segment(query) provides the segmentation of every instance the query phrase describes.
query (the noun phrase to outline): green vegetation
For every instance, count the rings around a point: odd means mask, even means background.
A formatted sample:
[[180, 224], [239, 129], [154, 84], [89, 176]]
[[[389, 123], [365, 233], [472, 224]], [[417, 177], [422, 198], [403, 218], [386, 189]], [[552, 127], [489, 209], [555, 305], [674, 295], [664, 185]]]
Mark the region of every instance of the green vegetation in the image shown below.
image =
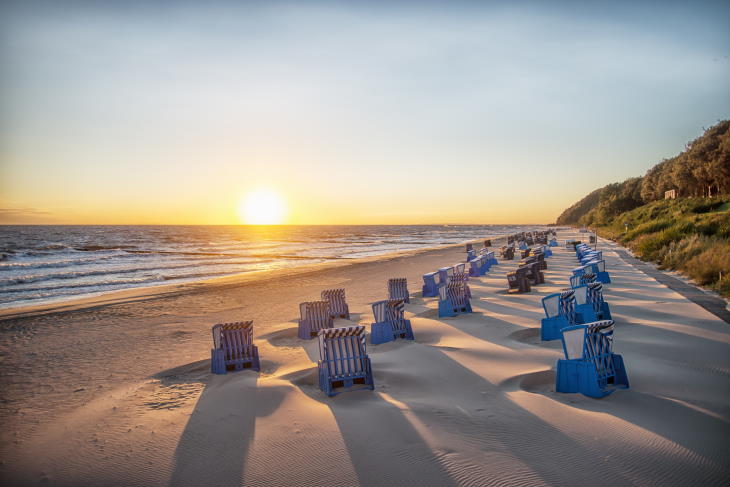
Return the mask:
[[[730, 296], [730, 121], [723, 121], [705, 131], [704, 135], [690, 143], [682, 153], [651, 168], [644, 177], [629, 179], [621, 183], [614, 183], [594, 191], [562, 213], [556, 223], [594, 227], [600, 235], [610, 238], [632, 249], [638, 257], [659, 263], [661, 268], [682, 271], [700, 285], [708, 286], [725, 296]], [[678, 199], [664, 199], [664, 192], [673, 189], [678, 193]]]

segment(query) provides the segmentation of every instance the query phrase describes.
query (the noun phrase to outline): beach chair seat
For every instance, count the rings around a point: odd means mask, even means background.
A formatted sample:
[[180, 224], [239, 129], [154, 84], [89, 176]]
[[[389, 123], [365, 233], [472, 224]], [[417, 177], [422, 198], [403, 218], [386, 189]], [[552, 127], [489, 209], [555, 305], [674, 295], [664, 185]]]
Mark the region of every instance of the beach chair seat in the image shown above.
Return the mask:
[[318, 333], [321, 329], [328, 329], [334, 327], [334, 322], [331, 311], [329, 301], [312, 301], [306, 302], [300, 304], [300, 315], [298, 331], [299, 338], [304, 339], [310, 339], [316, 337]]
[[413, 340], [414, 337], [410, 320], [405, 319], [404, 314], [405, 308], [403, 299], [390, 299], [376, 302], [372, 306], [375, 322], [371, 324], [371, 334], [370, 332], [371, 343], [378, 344], [392, 341], [398, 338]]
[[328, 396], [333, 396], [342, 392], [360, 390], [374, 390], [374, 383], [370, 359], [367, 354], [366, 347], [365, 326], [350, 326], [350, 327], [322, 329], [318, 332], [319, 351], [318, 372], [320, 389]]
[[423, 279], [424, 283], [422, 289], [422, 297], [433, 297], [438, 296], [438, 285], [436, 281], [437, 272], [430, 272], [423, 275]]
[[507, 273], [508, 287], [508, 293], [523, 293], [530, 292], [531, 290], [530, 282], [527, 276], [528, 270], [527, 266], [521, 266], [513, 272]]
[[323, 290], [321, 293], [321, 299], [328, 302], [330, 306], [330, 313], [333, 318], [339, 318], [350, 319], [349, 307], [346, 302], [345, 289], [339, 289]]
[[[587, 301], [593, 308], [596, 318], [596, 319], [590, 321], [611, 320], [612, 317], [608, 303], [604, 300], [602, 290], [603, 284], [599, 282], [590, 282], [585, 284], [587, 291], [586, 298], [587, 296]], [[584, 318], [583, 323], [590, 322]]]
[[390, 300], [402, 300], [406, 303], [410, 303], [410, 298], [407, 285], [407, 278], [392, 278], [388, 280], [388, 295]]
[[253, 321], [238, 322], [217, 324], [212, 327], [213, 345], [211, 352], [211, 372], [215, 374], [226, 374], [228, 370], [241, 370], [247, 367], [260, 372], [260, 364], [258, 348], [253, 342]]
[[611, 319], [567, 327], [562, 330], [561, 335], [565, 359], [559, 359], [557, 364], [556, 385], [556, 391], [563, 393], [581, 393], [589, 397], [600, 398], [612, 393], [616, 388], [629, 388], [629, 382], [622, 356], [612, 352], [614, 323]]
[[575, 310], [576, 303], [575, 292], [572, 290], [568, 290], [546, 296], [542, 300], [542, 304], [546, 317], [541, 320], [541, 340], [545, 341], [558, 340], [561, 336], [559, 331], [563, 328], [579, 324], [578, 317]]
[[472, 313], [472, 308], [466, 290], [466, 286], [464, 282], [457, 282], [453, 281], [445, 286], [439, 288], [439, 296], [438, 309], [439, 317], [452, 317], [464, 313]]

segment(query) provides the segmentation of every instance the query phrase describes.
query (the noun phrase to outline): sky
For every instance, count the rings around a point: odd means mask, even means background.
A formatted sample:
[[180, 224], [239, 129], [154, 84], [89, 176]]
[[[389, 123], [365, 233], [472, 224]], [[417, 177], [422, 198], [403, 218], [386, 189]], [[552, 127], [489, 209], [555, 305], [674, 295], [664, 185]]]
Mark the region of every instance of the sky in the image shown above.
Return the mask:
[[706, 128], [730, 116], [730, 3], [718, 2], [593, 2], [417, 2], [413, 1], [173, 2], [34, 1], [2, 2], [0, 6], [0, 224], [239, 224], [247, 194], [264, 191], [277, 195], [285, 208], [283, 224], [372, 224], [547, 223], [587, 193], [606, 184], [639, 175], [664, 158], [675, 155]]

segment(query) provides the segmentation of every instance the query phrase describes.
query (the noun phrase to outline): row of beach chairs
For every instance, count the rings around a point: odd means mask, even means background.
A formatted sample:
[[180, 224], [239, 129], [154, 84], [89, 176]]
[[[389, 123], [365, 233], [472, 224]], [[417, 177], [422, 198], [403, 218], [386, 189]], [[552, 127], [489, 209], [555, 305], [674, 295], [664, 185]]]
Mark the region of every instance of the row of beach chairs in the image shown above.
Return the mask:
[[565, 358], [557, 361], [556, 388], [557, 392], [572, 393], [579, 392], [587, 396], [599, 398], [608, 395], [618, 388], [629, 388], [629, 383], [622, 356], [613, 352], [614, 322], [611, 315], [610, 308], [603, 296], [603, 285], [611, 282], [601, 253], [578, 241], [569, 245], [575, 249], [577, 259], [584, 265], [574, 270], [570, 280], [570, 288], [543, 298], [542, 303], [546, 318], [542, 319], [541, 334], [542, 341], [561, 339]]

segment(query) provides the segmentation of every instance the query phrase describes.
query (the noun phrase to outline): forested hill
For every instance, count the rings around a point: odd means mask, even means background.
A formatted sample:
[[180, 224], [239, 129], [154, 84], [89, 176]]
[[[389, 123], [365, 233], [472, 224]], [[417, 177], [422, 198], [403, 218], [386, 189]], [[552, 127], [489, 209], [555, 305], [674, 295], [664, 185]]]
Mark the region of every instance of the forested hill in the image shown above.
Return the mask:
[[610, 225], [617, 216], [645, 204], [664, 198], [665, 191], [674, 189], [679, 197], [707, 197], [730, 194], [730, 120], [724, 120], [705, 130], [704, 134], [687, 144], [684, 151], [672, 158], [664, 160], [653, 167], [642, 177], [630, 178], [623, 182], [610, 184], [592, 192], [563, 212], [557, 219], [556, 224], [576, 224], [596, 226]]

